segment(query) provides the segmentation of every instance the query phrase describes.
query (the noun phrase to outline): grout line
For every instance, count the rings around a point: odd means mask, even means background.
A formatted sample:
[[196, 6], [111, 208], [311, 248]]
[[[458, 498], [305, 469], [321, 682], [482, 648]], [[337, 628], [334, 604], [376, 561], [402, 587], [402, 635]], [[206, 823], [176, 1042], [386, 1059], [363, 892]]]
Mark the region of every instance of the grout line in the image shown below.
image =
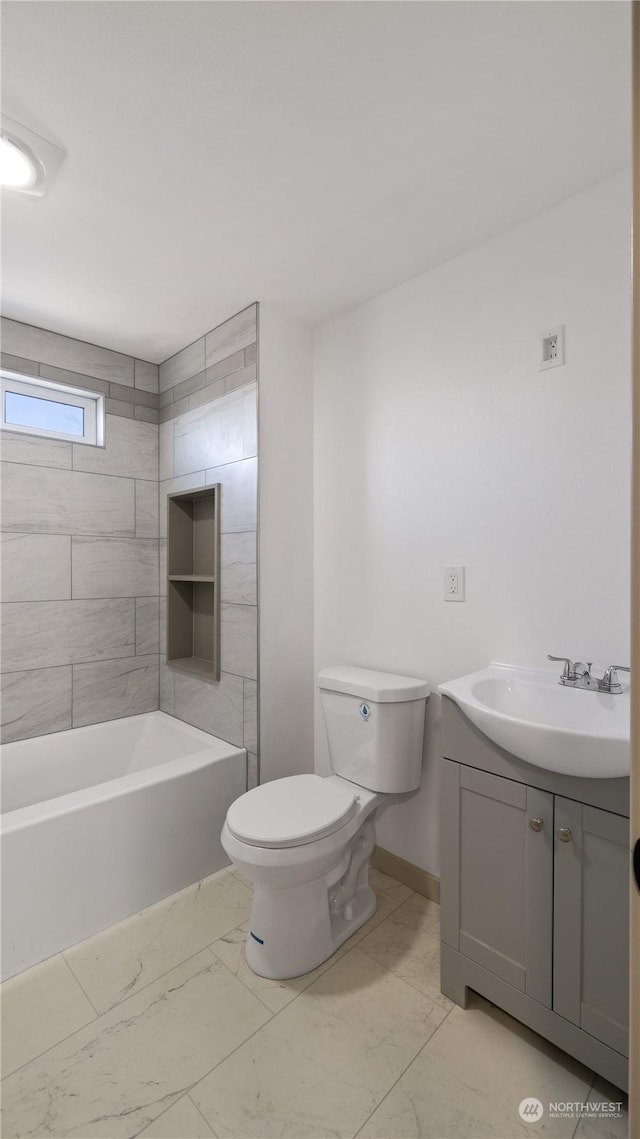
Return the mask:
[[[35, 470], [58, 471], [109, 478], [115, 478], [133, 481], [137, 479], [148, 482], [165, 481], [144, 475], [140, 476], [136, 474], [120, 474], [116, 472], [83, 470], [74, 467], [58, 466], [41, 463], [18, 461], [11, 459], [2, 459], [3, 463], [10, 466], [25, 466]], [[83, 444], [68, 444], [72, 447]], [[141, 423], [145, 421], [135, 420], [133, 422]], [[232, 462], [245, 461], [241, 459]]]
[[433, 1039], [436, 1034], [448, 1018], [453, 1009], [446, 1014], [446, 1015], [440, 1023], [434, 1030], [412, 1058], [407, 1064], [389, 1089], [363, 1122], [357, 1132], [354, 1134], [353, 1139], [358, 1139], [362, 1131], [371, 1118], [382, 1105], [397, 1086], [404, 1076], [417, 1060]]
[[75, 981], [94, 1010], [96, 1018], [101, 1015], [96, 1008], [88, 993], [86, 991], [80, 980], [76, 975], [67, 959], [65, 955], [66, 950], [61, 950], [60, 955], [61, 957]]
[[195, 1111], [196, 1111], [207, 1127], [217, 1139], [217, 1133], [212, 1126], [208, 1121], [202, 1112], [195, 1103], [191, 1096], [190, 1092], [187, 1092], [186, 1095], [190, 1102], [193, 1106]]
[[[592, 1078], [586, 1098], [586, 1102], [589, 1102], [590, 1097], [594, 1089], [597, 1078], [597, 1073], [592, 1072]], [[581, 1113], [578, 1118], [571, 1134], [570, 1139], [573, 1139], [583, 1119], [583, 1113]]]
[[[75, 1029], [66, 1036], [31, 1058], [23, 1064], [9, 1072], [3, 1073], [2, 1078], [2, 1084], [7, 1079], [14, 1076], [28, 1067], [47, 1054], [55, 1048], [69, 1040], [79, 1032], [93, 1024], [99, 1019], [99, 1013], [94, 1016], [83, 1025]], [[7, 984], [15, 978], [8, 978], [1, 985]], [[44, 959], [51, 960], [56, 956], [62, 956], [62, 953], [58, 954], [54, 954], [52, 958]], [[89, 1001], [92, 1008], [94, 1008], [93, 1003]], [[6, 1033], [6, 1027], [2, 1029]], [[16, 974], [16, 976], [21, 976], [21, 974]], [[72, 974], [76, 980], [75, 975]], [[38, 963], [43, 964], [44, 962]]]

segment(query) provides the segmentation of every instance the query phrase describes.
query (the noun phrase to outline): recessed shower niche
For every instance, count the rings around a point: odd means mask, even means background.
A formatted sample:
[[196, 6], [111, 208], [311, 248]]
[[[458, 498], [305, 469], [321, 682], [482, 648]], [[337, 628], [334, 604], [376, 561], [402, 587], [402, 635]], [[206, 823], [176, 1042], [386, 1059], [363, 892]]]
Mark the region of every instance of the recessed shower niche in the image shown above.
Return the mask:
[[169, 496], [167, 502], [168, 571], [167, 590], [167, 664], [216, 680], [220, 678], [219, 630], [219, 517], [220, 483], [208, 487]]

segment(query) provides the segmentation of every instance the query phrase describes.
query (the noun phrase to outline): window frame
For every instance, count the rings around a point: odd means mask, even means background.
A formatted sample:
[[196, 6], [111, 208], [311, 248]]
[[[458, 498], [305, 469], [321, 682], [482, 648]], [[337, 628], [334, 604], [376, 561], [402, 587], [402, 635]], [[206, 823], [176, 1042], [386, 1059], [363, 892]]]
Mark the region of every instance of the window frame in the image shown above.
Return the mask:
[[[36, 377], [4, 368], [0, 370], [1, 389], [0, 412], [0, 429], [15, 433], [70, 442], [78, 444], [103, 447], [105, 430], [105, 396], [101, 393], [50, 380], [45, 377]], [[82, 435], [58, 431], [52, 428], [27, 426], [6, 421], [6, 409], [5, 396], [7, 392], [82, 408], [84, 412]]]

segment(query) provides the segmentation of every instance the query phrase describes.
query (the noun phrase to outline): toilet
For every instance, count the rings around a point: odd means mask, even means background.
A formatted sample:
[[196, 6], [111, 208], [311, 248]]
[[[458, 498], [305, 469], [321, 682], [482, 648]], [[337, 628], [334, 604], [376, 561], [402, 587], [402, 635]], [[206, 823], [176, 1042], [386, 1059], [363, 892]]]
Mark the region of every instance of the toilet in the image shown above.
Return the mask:
[[248, 964], [256, 974], [273, 979], [292, 978], [315, 969], [376, 911], [376, 897], [368, 882], [369, 861], [375, 845], [375, 821], [386, 807], [410, 797], [420, 787], [426, 699], [431, 691], [426, 681], [349, 666], [339, 666], [321, 671], [318, 676], [333, 775], [325, 777], [309, 774], [283, 778], [256, 787], [236, 800], [228, 810], [220, 841], [231, 861], [254, 885], [254, 899], [245, 953]]

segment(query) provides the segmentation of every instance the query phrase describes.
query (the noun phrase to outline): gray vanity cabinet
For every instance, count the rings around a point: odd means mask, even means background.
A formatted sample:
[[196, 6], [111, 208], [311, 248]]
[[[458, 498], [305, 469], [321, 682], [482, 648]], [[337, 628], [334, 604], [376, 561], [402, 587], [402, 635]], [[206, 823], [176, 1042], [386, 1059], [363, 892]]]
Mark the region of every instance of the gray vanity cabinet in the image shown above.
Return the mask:
[[559, 1014], [619, 1052], [627, 1054], [628, 1024], [629, 914], [628, 891], [629, 861], [629, 821], [624, 817], [557, 796], [555, 802], [554, 984], [553, 1007]]
[[451, 700], [443, 698], [443, 751], [441, 794], [441, 981], [442, 992], [464, 1008], [472, 988], [619, 1086], [627, 1088], [628, 987], [629, 795], [628, 780], [596, 780], [572, 778], [529, 766], [491, 743], [471, 724]]
[[453, 809], [446, 814], [450, 840], [459, 857], [459, 872], [451, 881], [451, 892], [443, 901], [443, 937], [465, 955], [521, 991], [550, 1006], [552, 994], [552, 961], [553, 853], [552, 844], [553, 796], [537, 789], [457, 764], [445, 764], [444, 789]]

